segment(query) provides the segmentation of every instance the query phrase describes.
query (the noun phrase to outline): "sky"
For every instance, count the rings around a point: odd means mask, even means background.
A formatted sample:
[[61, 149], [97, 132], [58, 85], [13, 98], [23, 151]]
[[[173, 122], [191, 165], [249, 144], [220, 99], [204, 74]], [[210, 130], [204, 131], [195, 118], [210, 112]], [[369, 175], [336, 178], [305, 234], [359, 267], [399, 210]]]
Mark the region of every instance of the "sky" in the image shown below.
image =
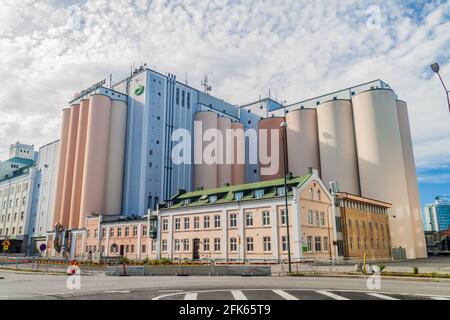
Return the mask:
[[132, 65], [138, 66], [144, 63], [160, 72], [176, 74], [178, 78], [198, 88], [202, 77], [206, 73], [212, 86], [212, 94], [234, 104], [243, 104], [268, 95], [269, 89], [280, 101], [295, 102], [379, 78], [389, 83], [401, 100], [408, 102], [410, 122], [422, 204], [433, 201], [435, 195], [450, 194], [450, 117], [443, 88], [428, 66], [435, 61], [440, 62], [442, 75], [450, 88], [450, 3], [446, 1], [363, 1], [359, 0], [333, 1], [272, 0], [222, 1], [103, 0], [65, 1], [3, 0], [0, 17], [0, 159], [6, 159], [9, 145], [17, 141], [41, 146], [59, 137], [60, 111], [76, 92], [112, 75], [114, 82], [127, 76]]

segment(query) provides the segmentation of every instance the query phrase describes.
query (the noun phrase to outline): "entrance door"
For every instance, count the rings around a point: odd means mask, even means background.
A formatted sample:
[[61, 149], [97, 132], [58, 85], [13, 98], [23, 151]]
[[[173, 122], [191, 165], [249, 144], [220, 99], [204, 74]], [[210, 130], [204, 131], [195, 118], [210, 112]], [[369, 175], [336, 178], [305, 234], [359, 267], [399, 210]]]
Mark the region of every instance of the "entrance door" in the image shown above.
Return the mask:
[[198, 260], [200, 258], [199, 255], [200, 243], [200, 239], [193, 239], [193, 260]]

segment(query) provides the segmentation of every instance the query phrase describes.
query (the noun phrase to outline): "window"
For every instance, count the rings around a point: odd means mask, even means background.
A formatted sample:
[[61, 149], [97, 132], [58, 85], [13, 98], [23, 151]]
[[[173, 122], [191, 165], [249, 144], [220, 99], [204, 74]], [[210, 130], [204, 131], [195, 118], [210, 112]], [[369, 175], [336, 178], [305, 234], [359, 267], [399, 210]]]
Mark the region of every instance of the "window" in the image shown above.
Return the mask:
[[185, 92], [186, 91], [182, 90], [181, 101], [181, 106], [184, 107], [185, 103]]
[[221, 247], [220, 241], [221, 243], [220, 238], [215, 238], [214, 241], [214, 250], [215, 252], [219, 252], [221, 250], [220, 245]]
[[133, 236], [137, 236], [138, 231], [138, 227], [137, 226], [133, 226]]
[[187, 92], [187, 108], [190, 108], [190, 92]]
[[264, 194], [264, 190], [262, 189], [260, 190], [256, 190], [254, 194], [255, 194], [255, 198], [262, 198]]
[[281, 237], [282, 251], [285, 252], [287, 251], [287, 236], [283, 236]]
[[353, 249], [353, 239], [351, 236], [349, 239], [349, 243], [350, 249]]
[[209, 252], [210, 250], [210, 240], [209, 238], [205, 238], [203, 241], [203, 251], [205, 252]]
[[240, 201], [243, 197], [243, 192], [236, 192], [234, 198], [236, 201]]
[[246, 212], [246, 226], [253, 226], [253, 214], [252, 212], [248, 212], [247, 214]]
[[246, 240], [246, 248], [248, 252], [253, 252], [254, 248], [254, 244], [253, 237], [247, 237]]
[[317, 190], [317, 200], [320, 201], [321, 199], [321, 194], [320, 190]]
[[315, 225], [319, 226], [320, 224], [319, 212], [317, 211], [315, 211]]
[[208, 197], [208, 201], [211, 203], [215, 203], [217, 200], [217, 195], [212, 195]]
[[176, 252], [180, 252], [180, 239], [175, 239], [174, 242], [174, 251]]
[[315, 250], [316, 252], [320, 252], [321, 250], [321, 237], [317, 236], [315, 238]]
[[180, 218], [176, 218], [175, 221], [175, 230], [180, 230]]
[[168, 248], [167, 244], [167, 240], [162, 240], [162, 250], [163, 252], [167, 252], [167, 248]]
[[230, 227], [237, 227], [237, 214], [233, 213], [231, 214], [230, 215]]
[[263, 211], [262, 214], [263, 225], [266, 226], [270, 225], [270, 212], [268, 211]]
[[180, 99], [179, 100], [180, 96], [180, 92], [178, 91], [180, 91], [178, 87], [176, 90], [176, 104], [179, 105]]
[[282, 225], [286, 225], [287, 221], [286, 211], [287, 210], [283, 209], [281, 210], [280, 211], [281, 219], [281, 223]]
[[152, 240], [151, 244], [151, 248], [152, 252], [155, 252], [156, 250], [156, 241], [154, 240]]
[[325, 214], [326, 213], [322, 212], [320, 214], [320, 224], [323, 226], [325, 226]]
[[198, 217], [194, 217], [194, 229], [199, 229], [200, 227], [200, 218]]
[[328, 237], [324, 237], [323, 240], [323, 249], [326, 253], [328, 250]]
[[336, 215], [335, 221], [336, 219], [336, 231], [338, 232], [342, 232], [342, 218], [337, 216]]
[[183, 242], [183, 248], [185, 252], [188, 252], [189, 250], [189, 246], [190, 248], [189, 243], [189, 239], [184, 239]]
[[[128, 253], [129, 253], [130, 250], [128, 249], [130, 249], [128, 244], [127, 246], [126, 244], [125, 248], [125, 252]], [[95, 247], [94, 250], [95, 252]]]
[[263, 244], [264, 252], [270, 252], [271, 250], [271, 238], [269, 237], [263, 237]]
[[162, 227], [163, 231], [167, 231], [168, 229], [168, 219], [163, 219], [162, 223]]
[[189, 230], [190, 228], [190, 219], [188, 218], [184, 218], [184, 228], [185, 230]]
[[230, 239], [230, 251], [232, 252], [236, 252], [237, 250], [237, 238], [233, 237], [231, 238]]
[[314, 199], [313, 189], [311, 187], [309, 190], [310, 195], [310, 199]]
[[146, 246], [144, 243], [142, 246], [142, 253], [146, 253]]
[[205, 229], [210, 228], [210, 218], [209, 216], [205, 216], [204, 219], [204, 227]]
[[359, 236], [357, 239], [357, 248], [360, 249], [361, 249], [361, 244]]
[[277, 195], [280, 196], [284, 196], [285, 194], [285, 187], [278, 187], [277, 190]]
[[131, 245], [131, 253], [134, 253], [135, 249], [135, 245]]
[[147, 236], [147, 225], [143, 225], [142, 228], [142, 234], [143, 236]]
[[314, 223], [313, 212], [312, 210], [308, 210], [308, 223], [311, 225], [315, 224]]
[[220, 215], [215, 215], [214, 218], [214, 227], [216, 228], [220, 228], [221, 224], [221, 219]]
[[129, 226], [125, 227], [125, 237], [128, 237], [129, 235], [129, 227], [127, 227]]
[[90, 236], [90, 232], [89, 228], [86, 232], [86, 236], [89, 240]]
[[120, 226], [117, 230], [117, 237], [121, 237], [122, 235], [122, 229]]

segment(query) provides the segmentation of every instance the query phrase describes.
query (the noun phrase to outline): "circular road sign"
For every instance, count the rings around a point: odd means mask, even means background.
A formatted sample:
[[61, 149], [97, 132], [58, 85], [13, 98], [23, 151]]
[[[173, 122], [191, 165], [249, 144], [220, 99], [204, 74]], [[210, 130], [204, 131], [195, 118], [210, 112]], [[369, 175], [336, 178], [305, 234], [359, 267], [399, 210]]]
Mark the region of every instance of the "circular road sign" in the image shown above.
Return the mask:
[[47, 247], [46, 244], [41, 244], [39, 248], [40, 250], [41, 251], [45, 251]]

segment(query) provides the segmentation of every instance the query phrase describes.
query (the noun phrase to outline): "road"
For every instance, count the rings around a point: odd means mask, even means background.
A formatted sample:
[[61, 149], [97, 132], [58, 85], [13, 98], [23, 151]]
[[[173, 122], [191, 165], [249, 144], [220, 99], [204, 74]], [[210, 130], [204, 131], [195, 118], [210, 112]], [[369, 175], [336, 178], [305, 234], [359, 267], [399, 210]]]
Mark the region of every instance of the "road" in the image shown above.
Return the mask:
[[[300, 299], [334, 299], [338, 296], [348, 299], [386, 299], [386, 296], [395, 299], [413, 299], [429, 297], [446, 297], [450, 300], [450, 282], [436, 282], [381, 279], [381, 289], [377, 291], [368, 290], [365, 279], [346, 278], [298, 277], [109, 277], [99, 274], [81, 277], [81, 290], [69, 290], [66, 286], [67, 276], [61, 275], [26, 274], [4, 271], [0, 271], [0, 291], [0, 299], [149, 299], [208, 299], [233, 299], [240, 298], [265, 300], [266, 299], [285, 299], [290, 296]], [[382, 294], [382, 296], [370, 295], [374, 293]]]

